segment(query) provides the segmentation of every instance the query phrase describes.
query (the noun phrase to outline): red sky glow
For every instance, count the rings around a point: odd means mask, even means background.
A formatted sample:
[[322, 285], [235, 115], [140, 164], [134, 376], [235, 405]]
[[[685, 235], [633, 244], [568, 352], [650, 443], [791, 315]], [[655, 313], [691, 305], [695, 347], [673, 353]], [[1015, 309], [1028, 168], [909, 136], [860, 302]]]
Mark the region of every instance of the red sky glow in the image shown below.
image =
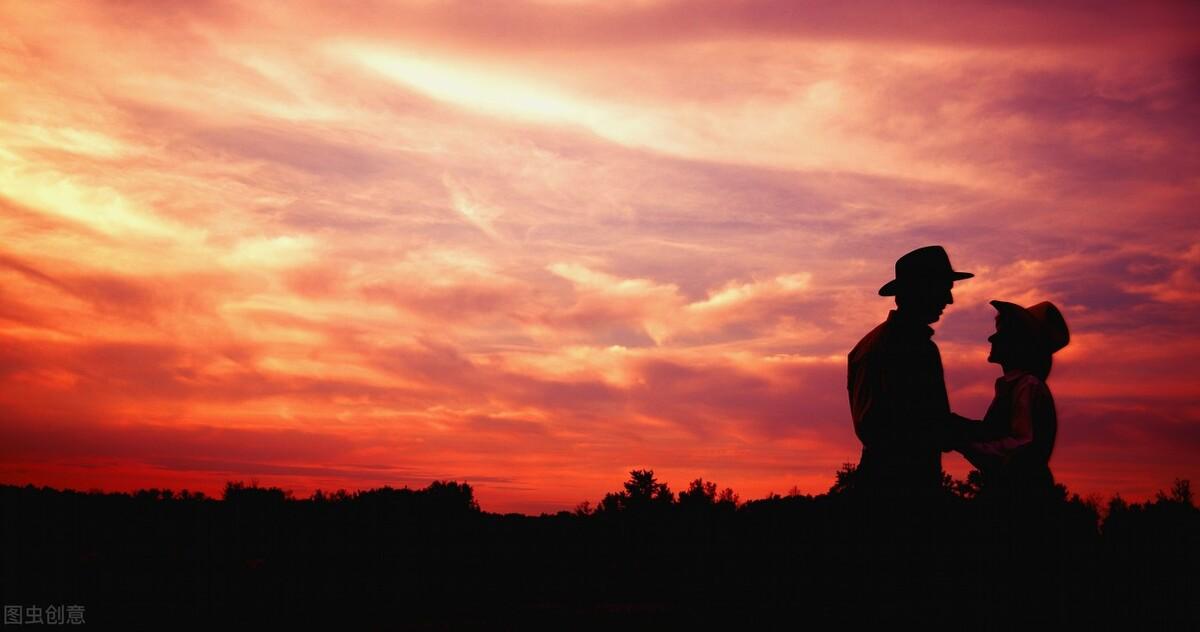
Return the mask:
[[[939, 242], [974, 279], [960, 283], [937, 332], [954, 409], [982, 417], [998, 368], [985, 362], [995, 300], [1058, 303], [1074, 333], [1050, 379], [1061, 417], [1053, 470], [1073, 492], [1143, 499], [1180, 477], [1200, 481], [1200, 39], [1200, 5], [1188, 2], [1093, 3], [656, 1], [426, 1], [403, 3], [213, 2], [9, 2], [0, 9], [0, 482], [89, 489], [187, 488], [216, 494], [227, 480], [254, 480], [297, 492], [469, 481], [486, 511], [554, 512], [618, 489], [631, 468], [650, 467], [676, 490], [699, 476], [753, 499], [774, 492], [827, 490], [839, 465], [859, 458], [845, 391], [846, 353], [892, 306], [876, 293], [904, 251]], [[962, 477], [967, 463], [949, 454], [946, 469]]]

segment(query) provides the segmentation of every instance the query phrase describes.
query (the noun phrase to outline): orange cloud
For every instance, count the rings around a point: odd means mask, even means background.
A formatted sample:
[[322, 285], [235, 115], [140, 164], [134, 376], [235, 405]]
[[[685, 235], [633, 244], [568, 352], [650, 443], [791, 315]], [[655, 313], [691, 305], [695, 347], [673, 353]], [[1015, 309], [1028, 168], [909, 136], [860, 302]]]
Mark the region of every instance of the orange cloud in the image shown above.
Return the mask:
[[632, 467], [651, 467], [677, 488], [698, 475], [734, 487], [746, 498], [793, 487], [822, 492], [840, 463], [858, 458], [844, 393], [844, 354], [891, 306], [876, 294], [898, 256], [918, 245], [944, 243], [957, 267], [973, 271], [937, 329], [954, 406], [981, 415], [998, 369], [985, 362], [993, 299], [1056, 302], [1068, 317], [1075, 341], [1059, 356], [1051, 382], [1063, 419], [1054, 470], [1074, 490], [1139, 497], [1196, 471], [1200, 411], [1193, 400], [1200, 156], [1195, 71], [1197, 10], [1179, 3], [1022, 8], [978, 3], [791, 7], [769, 2], [670, 2], [370, 3], [348, 13], [314, 3], [127, 3], [104, 7], [45, 2], [5, 5], [0, 55], [0, 332], [0, 477], [5, 482], [126, 488], [153, 484], [216, 491], [226, 479], [254, 477], [301, 491], [457, 479], [477, 483], [486, 510], [558, 510], [612, 490]]

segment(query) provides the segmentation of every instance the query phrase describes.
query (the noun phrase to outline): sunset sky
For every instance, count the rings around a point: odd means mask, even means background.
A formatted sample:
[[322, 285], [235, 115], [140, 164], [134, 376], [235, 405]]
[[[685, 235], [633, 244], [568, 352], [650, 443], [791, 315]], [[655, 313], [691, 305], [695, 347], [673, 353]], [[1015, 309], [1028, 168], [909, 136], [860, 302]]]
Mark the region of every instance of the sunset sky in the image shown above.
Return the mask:
[[[301, 2], [3, 2], [0, 10], [0, 482], [118, 491], [154, 486], [219, 492], [226, 480], [254, 480], [297, 492], [468, 481], [486, 511], [554, 512], [618, 489], [631, 468], [650, 467], [676, 490], [700, 476], [754, 499], [775, 491], [825, 492], [840, 464], [859, 459], [845, 392], [846, 353], [893, 305], [877, 293], [899, 255], [924, 244], [944, 244], [956, 268], [973, 272], [936, 328], [952, 405], [960, 414], [982, 417], [999, 370], [985, 361], [996, 299], [1059, 304], [1074, 334], [1049, 378], [1061, 419], [1053, 471], [1075, 493], [1143, 499], [1180, 477], [1200, 483], [1200, 9], [1195, 2], [1063, 3], [666, 1], [432, 1], [353, 4], [354, 10]], [[966, 461], [949, 454], [946, 470], [964, 476]]]

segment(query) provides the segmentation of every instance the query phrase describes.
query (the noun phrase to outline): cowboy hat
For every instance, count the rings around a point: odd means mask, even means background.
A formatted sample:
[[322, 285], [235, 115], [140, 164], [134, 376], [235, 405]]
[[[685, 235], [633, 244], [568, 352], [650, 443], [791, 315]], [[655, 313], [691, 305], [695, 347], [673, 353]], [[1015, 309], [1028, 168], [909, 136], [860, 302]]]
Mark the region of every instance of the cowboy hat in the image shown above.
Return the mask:
[[994, 300], [990, 302], [1000, 314], [1008, 314], [1024, 325], [1037, 345], [1046, 352], [1052, 354], [1066, 346], [1070, 340], [1069, 330], [1061, 313], [1056, 306], [1049, 302], [1042, 302], [1026, 308], [1009, 302]]
[[953, 270], [945, 249], [939, 245], [921, 247], [906, 254], [895, 262], [895, 278], [879, 289], [880, 296], [895, 296], [900, 288], [915, 283], [926, 283], [932, 281], [954, 281], [972, 278], [974, 274]]

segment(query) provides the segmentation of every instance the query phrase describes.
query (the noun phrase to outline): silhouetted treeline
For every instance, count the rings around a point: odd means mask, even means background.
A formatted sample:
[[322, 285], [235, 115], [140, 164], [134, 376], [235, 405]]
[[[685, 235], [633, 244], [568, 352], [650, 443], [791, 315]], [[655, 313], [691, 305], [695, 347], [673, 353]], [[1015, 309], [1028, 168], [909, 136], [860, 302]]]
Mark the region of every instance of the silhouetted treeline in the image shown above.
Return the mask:
[[1081, 625], [1179, 628], [1196, 625], [1200, 516], [1186, 480], [1144, 504], [1113, 499], [1104, 506], [1069, 495], [1063, 487], [1034, 520], [1015, 521], [988, 498], [986, 487], [975, 473], [964, 482], [947, 478], [943, 497], [910, 506], [869, 502], [856, 490], [854, 469], [847, 465], [827, 494], [774, 496], [742, 503], [732, 490], [698, 479], [677, 494], [647, 470], [634, 470], [621, 489], [573, 511], [535, 517], [482, 512], [468, 484], [438, 481], [425, 488], [322, 493], [301, 500], [281, 489], [229, 482], [220, 500], [193, 493], [151, 489], [131, 494], [64, 491], [31, 487], [0, 486], [3, 514], [3, 604], [84, 604], [88, 624], [128, 628], [296, 623], [341, 625], [369, 623], [384, 629], [580, 627], [804, 627], [805, 623], [859, 623], [930, 619], [969, 629], [1002, 629], [1035, 615]]

